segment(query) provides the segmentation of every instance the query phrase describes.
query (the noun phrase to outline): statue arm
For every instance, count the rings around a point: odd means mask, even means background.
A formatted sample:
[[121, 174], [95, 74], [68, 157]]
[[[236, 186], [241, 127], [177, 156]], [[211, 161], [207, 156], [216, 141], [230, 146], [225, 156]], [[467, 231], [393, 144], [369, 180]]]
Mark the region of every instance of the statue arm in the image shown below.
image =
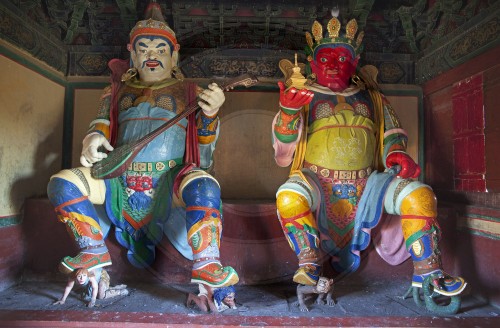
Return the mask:
[[111, 134], [110, 133], [110, 127], [111, 87], [104, 88], [104, 90], [99, 102], [97, 117], [91, 123], [85, 137], [82, 142], [82, 152], [80, 158], [80, 163], [85, 167], [91, 167], [95, 163], [107, 157], [106, 153], [99, 150], [102, 145], [107, 151], [111, 151], [114, 149], [110, 143]]
[[403, 128], [396, 114], [388, 100], [382, 95], [384, 122], [383, 162], [386, 168], [396, 167], [396, 175], [402, 178], [417, 178], [420, 174], [421, 170], [419, 166], [406, 151], [407, 147], [407, 133]]
[[111, 119], [110, 121], [111, 95], [111, 86], [107, 86], [103, 91], [99, 101], [98, 107], [98, 111], [96, 117], [90, 124], [87, 132], [87, 136], [90, 134], [94, 134], [98, 133], [105, 137], [109, 142], [110, 138], [110, 127]]
[[220, 108], [225, 101], [225, 97], [222, 91], [218, 86], [211, 84], [206, 90], [199, 87], [196, 88], [196, 92], [199, 98], [203, 100], [198, 102], [201, 108], [196, 117], [196, 126], [199, 150], [200, 152], [200, 167], [203, 169], [207, 169], [212, 165], [213, 161], [212, 155], [215, 149], [216, 143], [219, 136], [220, 125], [218, 113]]
[[291, 164], [295, 150], [302, 134], [303, 122], [302, 114], [300, 110], [292, 114], [280, 105], [280, 109], [273, 120], [272, 129], [273, 148], [275, 152], [274, 156], [277, 164], [282, 167], [285, 167]]
[[91, 284], [92, 290], [91, 300], [88, 304], [88, 305], [86, 306], [91, 307], [95, 306], [95, 304], [98, 292], [98, 286], [97, 279], [94, 277], [96, 276], [90, 276], [89, 279], [89, 283]]
[[198, 143], [200, 154], [200, 167], [203, 169], [207, 169], [211, 166], [213, 162], [213, 158], [212, 156], [215, 149], [217, 138], [218, 140], [220, 127], [219, 124], [219, 118], [216, 113], [213, 117], [206, 115], [202, 110], [197, 116], [197, 129]]
[[383, 143], [384, 149], [383, 158], [384, 162], [389, 154], [394, 151], [399, 151], [406, 152], [407, 146], [407, 133], [403, 128], [398, 117], [389, 101], [382, 95], [383, 112], [384, 124], [384, 136]]
[[75, 283], [73, 279], [69, 279], [62, 296], [59, 300], [53, 303], [53, 305], [62, 304], [64, 304]]
[[313, 92], [305, 89], [297, 89], [293, 86], [286, 90], [284, 83], [280, 81], [278, 84], [280, 92], [279, 104], [280, 108], [273, 121], [272, 130], [273, 128], [273, 147], [275, 151], [275, 160], [278, 165], [282, 167], [288, 166], [293, 160], [293, 155], [298, 143], [301, 139], [302, 132], [304, 124], [304, 118], [302, 108], [310, 103], [314, 95]]

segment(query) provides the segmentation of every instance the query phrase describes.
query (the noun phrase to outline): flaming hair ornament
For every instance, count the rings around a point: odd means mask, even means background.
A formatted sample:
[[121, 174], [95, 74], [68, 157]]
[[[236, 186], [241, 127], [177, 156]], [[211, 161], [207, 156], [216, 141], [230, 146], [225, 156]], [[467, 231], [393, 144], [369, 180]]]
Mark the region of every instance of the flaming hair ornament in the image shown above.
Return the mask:
[[340, 34], [341, 24], [337, 17], [333, 17], [327, 24], [327, 36], [323, 37], [323, 26], [318, 21], [314, 21], [311, 30], [312, 34], [306, 31], [306, 40], [308, 47], [307, 52], [314, 57], [314, 53], [319, 49], [325, 47], [339, 45], [349, 48], [352, 52], [354, 57], [358, 55], [362, 52], [362, 42], [364, 35], [363, 31], [360, 32], [356, 39], [356, 34], [358, 30], [358, 25], [356, 19], [351, 19], [347, 24], [345, 28], [345, 33]]
[[139, 37], [156, 36], [160, 36], [165, 38], [169, 42], [172, 52], [177, 46], [177, 42], [176, 37], [174, 32], [168, 25], [163, 17], [160, 5], [154, 1], [147, 6], [145, 13], [145, 20], [138, 21], [132, 29], [130, 33], [130, 43], [133, 47], [135, 40]]

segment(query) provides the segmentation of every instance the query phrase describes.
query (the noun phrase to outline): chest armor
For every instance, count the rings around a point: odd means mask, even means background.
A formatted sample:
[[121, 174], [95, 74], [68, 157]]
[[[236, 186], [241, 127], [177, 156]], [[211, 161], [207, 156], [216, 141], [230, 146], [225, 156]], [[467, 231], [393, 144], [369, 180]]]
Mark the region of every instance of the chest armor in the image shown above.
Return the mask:
[[119, 113], [126, 111], [132, 107], [136, 107], [141, 103], [148, 102], [153, 107], [157, 107], [176, 113], [182, 112], [186, 105], [187, 94], [186, 93], [188, 89], [183, 82], [179, 82], [173, 85], [162, 87], [142, 88], [126, 85], [121, 89], [118, 98], [118, 103]]
[[309, 117], [309, 121], [313, 122], [320, 119], [330, 117], [343, 110], [350, 110], [356, 115], [358, 115], [374, 120], [374, 116], [373, 105], [368, 93], [362, 90], [351, 96], [332, 95], [316, 93], [310, 105]]

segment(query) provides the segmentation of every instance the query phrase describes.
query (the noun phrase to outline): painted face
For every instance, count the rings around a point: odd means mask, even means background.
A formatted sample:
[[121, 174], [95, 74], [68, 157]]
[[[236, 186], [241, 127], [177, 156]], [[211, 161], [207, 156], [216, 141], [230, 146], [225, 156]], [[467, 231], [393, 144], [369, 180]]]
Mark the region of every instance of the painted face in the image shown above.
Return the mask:
[[76, 279], [78, 283], [78, 284], [82, 285], [87, 281], [88, 277], [87, 273], [81, 272], [76, 275]]
[[135, 49], [129, 44], [128, 49], [131, 53], [131, 58], [134, 66], [138, 71], [139, 76], [142, 81], [149, 82], [156, 82], [172, 76], [172, 67], [173, 67], [171, 50], [165, 39], [157, 37], [142, 37], [135, 40]]
[[317, 78], [317, 83], [323, 86], [327, 87], [333, 91], [343, 91], [349, 86], [351, 77], [355, 72], [359, 57], [354, 58], [351, 52], [346, 47], [338, 46], [336, 47], [326, 47], [318, 50], [315, 55], [313, 61], [310, 63], [312, 72], [316, 74]]
[[235, 301], [235, 295], [234, 293], [230, 293], [223, 299], [223, 303], [224, 303], [230, 307], [232, 308], [236, 306]]

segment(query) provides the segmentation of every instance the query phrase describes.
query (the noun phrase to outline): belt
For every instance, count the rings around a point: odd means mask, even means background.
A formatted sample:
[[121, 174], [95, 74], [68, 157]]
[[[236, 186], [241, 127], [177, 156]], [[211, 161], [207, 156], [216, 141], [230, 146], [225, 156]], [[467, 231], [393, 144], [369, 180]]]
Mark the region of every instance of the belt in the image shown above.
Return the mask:
[[165, 171], [174, 167], [178, 165], [182, 164], [183, 160], [181, 157], [176, 159], [172, 159], [167, 161], [149, 162], [134, 162], [129, 165], [128, 170], [132, 171], [141, 172], [160, 172]]
[[358, 170], [333, 170], [316, 165], [304, 162], [304, 167], [308, 168], [313, 172], [317, 174], [326, 178], [330, 178], [342, 180], [353, 180], [359, 178], [364, 178], [369, 176], [372, 172], [372, 168], [370, 167]]

